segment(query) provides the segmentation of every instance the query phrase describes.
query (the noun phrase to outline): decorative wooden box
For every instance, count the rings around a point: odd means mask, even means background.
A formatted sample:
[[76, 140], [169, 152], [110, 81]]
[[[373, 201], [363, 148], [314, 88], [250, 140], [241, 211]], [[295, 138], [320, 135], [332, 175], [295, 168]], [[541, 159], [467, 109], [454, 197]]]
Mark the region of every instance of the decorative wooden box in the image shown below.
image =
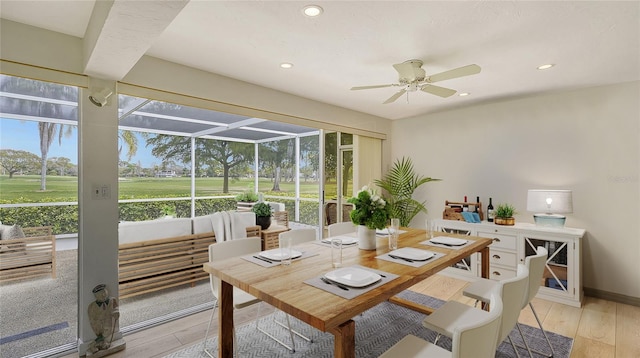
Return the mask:
[[484, 220], [484, 214], [482, 210], [482, 202], [454, 202], [446, 200], [445, 203], [445, 208], [443, 212], [443, 219], [450, 220], [465, 221], [461, 213], [464, 207], [467, 207], [469, 212], [475, 212], [476, 208], [477, 207], [480, 220]]
[[261, 231], [262, 250], [267, 250], [277, 248], [279, 247], [279, 234], [289, 230], [289, 228], [285, 226], [276, 225], [272, 225], [265, 230]]

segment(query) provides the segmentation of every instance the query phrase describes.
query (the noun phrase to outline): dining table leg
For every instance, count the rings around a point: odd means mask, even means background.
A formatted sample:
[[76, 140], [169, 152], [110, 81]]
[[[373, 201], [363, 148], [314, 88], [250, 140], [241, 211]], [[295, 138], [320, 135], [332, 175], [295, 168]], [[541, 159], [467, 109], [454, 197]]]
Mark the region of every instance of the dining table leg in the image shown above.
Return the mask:
[[352, 320], [350, 320], [331, 330], [331, 332], [334, 336], [334, 358], [355, 358], [355, 322]]
[[233, 315], [234, 311], [233, 302], [233, 286], [225, 281], [221, 281], [218, 302], [218, 326], [219, 346], [218, 357], [223, 358], [234, 358], [234, 322]]
[[490, 277], [490, 251], [488, 246], [481, 250], [481, 277], [484, 278], [489, 279]]

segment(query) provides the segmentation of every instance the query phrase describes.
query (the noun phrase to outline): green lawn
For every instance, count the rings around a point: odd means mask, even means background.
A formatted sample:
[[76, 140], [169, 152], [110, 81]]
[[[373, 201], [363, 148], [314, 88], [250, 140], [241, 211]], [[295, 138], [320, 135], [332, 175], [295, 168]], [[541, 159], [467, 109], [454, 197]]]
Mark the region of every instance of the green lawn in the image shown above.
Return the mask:
[[[36, 175], [30, 176], [15, 176], [11, 179], [6, 175], [0, 175], [0, 201], [7, 202], [14, 202], [18, 200], [25, 202], [77, 201], [77, 177], [61, 176], [47, 176], [47, 191], [40, 191], [40, 177]], [[188, 197], [190, 193], [191, 179], [182, 177], [176, 178], [124, 178], [119, 181], [118, 193], [120, 199], [159, 197]], [[252, 190], [254, 183], [253, 179], [229, 179], [229, 194], [222, 193], [223, 178], [196, 178], [196, 196], [234, 195], [247, 190]], [[318, 182], [301, 182], [300, 187], [301, 197], [318, 197]], [[295, 187], [294, 183], [285, 182], [280, 184], [281, 193], [265, 192], [266, 195], [295, 196]], [[259, 179], [259, 188], [271, 188], [273, 182], [269, 179]]]

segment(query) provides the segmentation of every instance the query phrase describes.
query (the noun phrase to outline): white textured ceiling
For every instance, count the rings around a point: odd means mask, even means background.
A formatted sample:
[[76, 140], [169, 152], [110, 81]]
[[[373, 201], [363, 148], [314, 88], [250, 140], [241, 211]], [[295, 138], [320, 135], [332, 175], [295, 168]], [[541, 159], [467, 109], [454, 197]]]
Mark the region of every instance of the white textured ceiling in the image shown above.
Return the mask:
[[[138, 3], [124, 11], [109, 11], [106, 26], [100, 27], [90, 22], [94, 1], [21, 1], [1, 0], [0, 14], [3, 18], [84, 38], [86, 29], [100, 28], [99, 40], [110, 39], [109, 46], [114, 46], [112, 35], [128, 22], [144, 29], [153, 35], [143, 39], [118, 39], [123, 44], [114, 57], [97, 42], [94, 54], [101, 57], [88, 64], [102, 68], [113, 80], [122, 78], [135, 61], [130, 60], [144, 54], [323, 102], [391, 119], [397, 119], [489, 101], [585, 87], [640, 80], [640, 1], [406, 1], [314, 1], [325, 9], [319, 18], [306, 18], [300, 10], [311, 1], [153, 1], [139, 2], [116, 0], [115, 4], [127, 2]], [[442, 98], [424, 92], [412, 92], [391, 104], [381, 104], [399, 88], [383, 88], [351, 92], [351, 86], [390, 84], [397, 81], [397, 73], [391, 65], [410, 59], [421, 59], [428, 75], [475, 63], [483, 68], [480, 74], [441, 82], [437, 85], [471, 93], [471, 96]], [[554, 62], [555, 67], [545, 71], [536, 70], [537, 65]], [[280, 62], [291, 62], [295, 66], [289, 70], [279, 69]], [[132, 16], [137, 12], [153, 11], [152, 16]]]

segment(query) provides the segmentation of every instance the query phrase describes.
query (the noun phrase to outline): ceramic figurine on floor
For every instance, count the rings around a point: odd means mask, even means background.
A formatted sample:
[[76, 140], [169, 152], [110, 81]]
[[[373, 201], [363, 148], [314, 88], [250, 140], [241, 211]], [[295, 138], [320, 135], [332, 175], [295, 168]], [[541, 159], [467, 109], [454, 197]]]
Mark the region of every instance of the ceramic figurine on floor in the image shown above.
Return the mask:
[[[96, 335], [95, 340], [90, 343], [87, 353], [94, 357], [106, 355], [120, 350], [124, 348], [124, 342], [119, 337], [119, 319], [120, 315], [118, 307], [118, 300], [114, 297], [110, 297], [105, 284], [99, 284], [93, 290], [96, 300], [89, 305], [88, 310], [88, 314], [91, 327]], [[114, 343], [114, 335], [118, 341]]]

